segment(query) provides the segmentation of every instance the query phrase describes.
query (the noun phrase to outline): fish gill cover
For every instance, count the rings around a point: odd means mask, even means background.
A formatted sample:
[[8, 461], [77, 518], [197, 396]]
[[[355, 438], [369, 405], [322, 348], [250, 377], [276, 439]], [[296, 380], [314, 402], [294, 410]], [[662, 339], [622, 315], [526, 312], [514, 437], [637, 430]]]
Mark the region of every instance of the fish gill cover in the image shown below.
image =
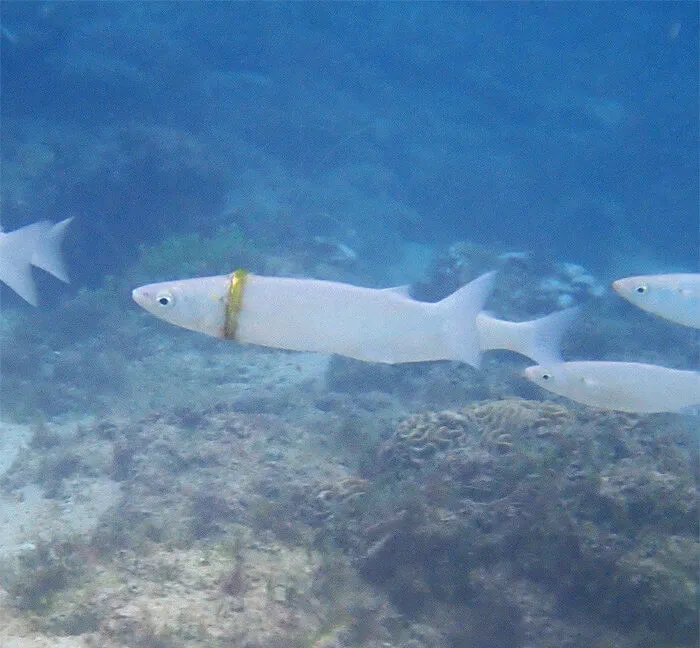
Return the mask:
[[696, 422], [690, 416], [605, 414], [545, 396], [518, 376], [525, 360], [490, 351], [479, 370], [451, 362], [389, 366], [228, 344], [163, 326], [136, 311], [129, 292], [143, 283], [245, 270], [264, 275], [320, 278], [378, 287], [411, 283], [413, 297], [436, 302], [484, 272], [500, 269], [487, 309], [508, 320], [527, 320], [576, 303], [588, 308], [562, 347], [565, 358], [636, 361], [697, 370], [698, 333], [639, 312], [606, 290], [610, 280], [629, 275], [698, 271], [698, 4], [694, 3], [107, 3], [1, 2], [0, 51], [3, 231], [74, 217], [63, 244], [70, 286], [35, 273], [40, 309], [32, 309], [1, 287], [0, 643], [56, 646], [74, 636], [103, 645], [370, 647], [589, 646], [694, 645], [697, 639], [697, 489]]

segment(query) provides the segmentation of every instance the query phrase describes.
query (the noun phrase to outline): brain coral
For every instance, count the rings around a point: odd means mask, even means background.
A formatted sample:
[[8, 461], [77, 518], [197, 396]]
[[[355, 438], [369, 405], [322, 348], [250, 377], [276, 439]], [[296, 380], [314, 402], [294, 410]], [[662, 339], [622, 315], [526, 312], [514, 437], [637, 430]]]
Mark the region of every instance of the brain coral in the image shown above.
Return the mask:
[[536, 437], [555, 436], [561, 434], [562, 430], [574, 422], [574, 416], [564, 407], [551, 403], [518, 399], [478, 402], [462, 409], [437, 412], [430, 411], [410, 416], [399, 424], [393, 437], [384, 447], [382, 455], [385, 460], [389, 458], [419, 465], [437, 452], [477, 443], [490, 449], [495, 448], [503, 452], [509, 452], [516, 441]]

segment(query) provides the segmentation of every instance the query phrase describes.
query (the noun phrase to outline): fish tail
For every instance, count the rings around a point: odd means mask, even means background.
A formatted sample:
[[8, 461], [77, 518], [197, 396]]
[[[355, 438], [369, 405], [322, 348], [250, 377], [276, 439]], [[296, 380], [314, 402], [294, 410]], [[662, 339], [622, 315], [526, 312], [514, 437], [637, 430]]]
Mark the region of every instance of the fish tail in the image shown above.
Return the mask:
[[49, 229], [45, 233], [40, 239], [31, 257], [31, 264], [48, 272], [65, 283], [69, 283], [68, 275], [63, 262], [61, 251], [61, 246], [65, 233], [67, 227], [74, 218], [70, 217], [54, 225]]
[[51, 224], [46, 221], [41, 221], [4, 234], [0, 240], [0, 281], [7, 285], [21, 297], [34, 306], [38, 304], [36, 289], [31, 273], [31, 265], [34, 252], [42, 238], [51, 229]]
[[448, 359], [464, 362], [478, 368], [481, 360], [481, 351], [478, 332], [476, 326], [476, 318], [479, 312], [483, 310], [485, 302], [492, 290], [496, 272], [489, 272], [479, 277], [442, 300], [439, 305], [446, 310], [444, 333], [448, 354]]
[[532, 320], [518, 323], [513, 326], [513, 330], [518, 332], [513, 337], [511, 350], [515, 351], [530, 358], [539, 364], [548, 364], [562, 362], [560, 351], [561, 342], [564, 335], [580, 312], [580, 307], [572, 307]]

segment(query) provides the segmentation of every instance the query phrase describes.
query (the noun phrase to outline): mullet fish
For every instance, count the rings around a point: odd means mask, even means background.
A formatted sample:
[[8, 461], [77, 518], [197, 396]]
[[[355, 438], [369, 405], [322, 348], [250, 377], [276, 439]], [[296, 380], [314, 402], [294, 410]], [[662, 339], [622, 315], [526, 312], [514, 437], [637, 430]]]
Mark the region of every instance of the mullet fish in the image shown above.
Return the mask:
[[696, 372], [671, 369], [655, 365], [631, 362], [578, 361], [557, 363], [545, 366], [533, 366], [526, 369], [523, 376], [546, 390], [575, 401], [601, 409], [638, 413], [675, 412], [689, 412], [700, 405], [700, 374]]
[[612, 284], [615, 291], [637, 307], [661, 317], [688, 327], [700, 328], [700, 274], [687, 273], [645, 276], [635, 276], [617, 280]]
[[265, 277], [239, 270], [230, 275], [180, 280], [147, 285], [133, 290], [133, 299], [148, 312], [171, 324], [216, 337], [275, 348], [340, 355], [365, 361], [391, 364], [440, 360], [458, 360], [478, 367], [482, 352], [491, 349], [507, 349], [527, 356], [538, 362], [559, 362], [558, 346], [563, 333], [577, 313], [577, 309], [567, 309], [539, 319], [518, 323], [499, 320], [481, 312], [493, 285], [494, 272], [484, 274], [437, 303], [421, 302], [408, 297], [407, 287], [376, 289], [323, 280]]

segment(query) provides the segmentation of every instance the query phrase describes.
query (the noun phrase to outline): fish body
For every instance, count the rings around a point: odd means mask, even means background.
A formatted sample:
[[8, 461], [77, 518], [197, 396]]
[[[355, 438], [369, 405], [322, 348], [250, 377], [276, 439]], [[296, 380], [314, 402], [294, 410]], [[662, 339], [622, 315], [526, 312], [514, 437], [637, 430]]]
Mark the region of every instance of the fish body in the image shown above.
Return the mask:
[[525, 377], [546, 390], [584, 404], [606, 410], [615, 410], [634, 413], [687, 412], [700, 405], [700, 373], [693, 371], [684, 371], [643, 363], [595, 361], [575, 361], [528, 367], [524, 373]]
[[474, 365], [478, 360], [479, 348], [475, 342], [474, 319], [483, 306], [492, 284], [491, 276], [487, 275], [440, 302], [428, 303], [416, 301], [398, 291], [365, 288], [343, 283], [306, 279], [260, 277], [253, 275], [248, 278], [238, 325], [238, 339], [244, 342], [292, 350], [335, 353], [360, 360], [393, 364], [448, 359], [458, 359]]
[[[213, 336], [275, 348], [342, 355], [359, 360], [392, 364], [438, 360], [458, 360], [478, 367], [482, 351], [487, 350], [481, 340], [479, 327], [486, 331], [499, 326], [494, 318], [486, 318], [477, 326], [477, 318], [492, 288], [495, 273], [486, 273], [437, 303], [420, 302], [409, 297], [405, 288], [376, 289], [323, 280], [269, 277], [238, 272], [229, 275], [158, 283], [136, 288], [132, 293], [135, 301], [150, 313], [172, 324]], [[533, 352], [531, 347], [511, 339], [506, 348], [524, 353]], [[511, 330], [511, 338], [517, 338], [527, 323], [520, 323]], [[559, 357], [555, 351], [543, 348], [541, 358]]]
[[700, 328], [700, 274], [686, 273], [682, 274], [652, 275], [648, 276], [635, 276], [617, 280], [612, 284], [615, 291], [636, 306], [644, 310], [666, 319], [689, 327]]
[[63, 263], [60, 247], [67, 227], [73, 219], [69, 218], [55, 224], [48, 221], [40, 221], [6, 233], [0, 231], [0, 281], [4, 283], [29, 303], [36, 306], [38, 302], [35, 285], [31, 272], [32, 265], [48, 272], [62, 281], [68, 283], [69, 279]]

